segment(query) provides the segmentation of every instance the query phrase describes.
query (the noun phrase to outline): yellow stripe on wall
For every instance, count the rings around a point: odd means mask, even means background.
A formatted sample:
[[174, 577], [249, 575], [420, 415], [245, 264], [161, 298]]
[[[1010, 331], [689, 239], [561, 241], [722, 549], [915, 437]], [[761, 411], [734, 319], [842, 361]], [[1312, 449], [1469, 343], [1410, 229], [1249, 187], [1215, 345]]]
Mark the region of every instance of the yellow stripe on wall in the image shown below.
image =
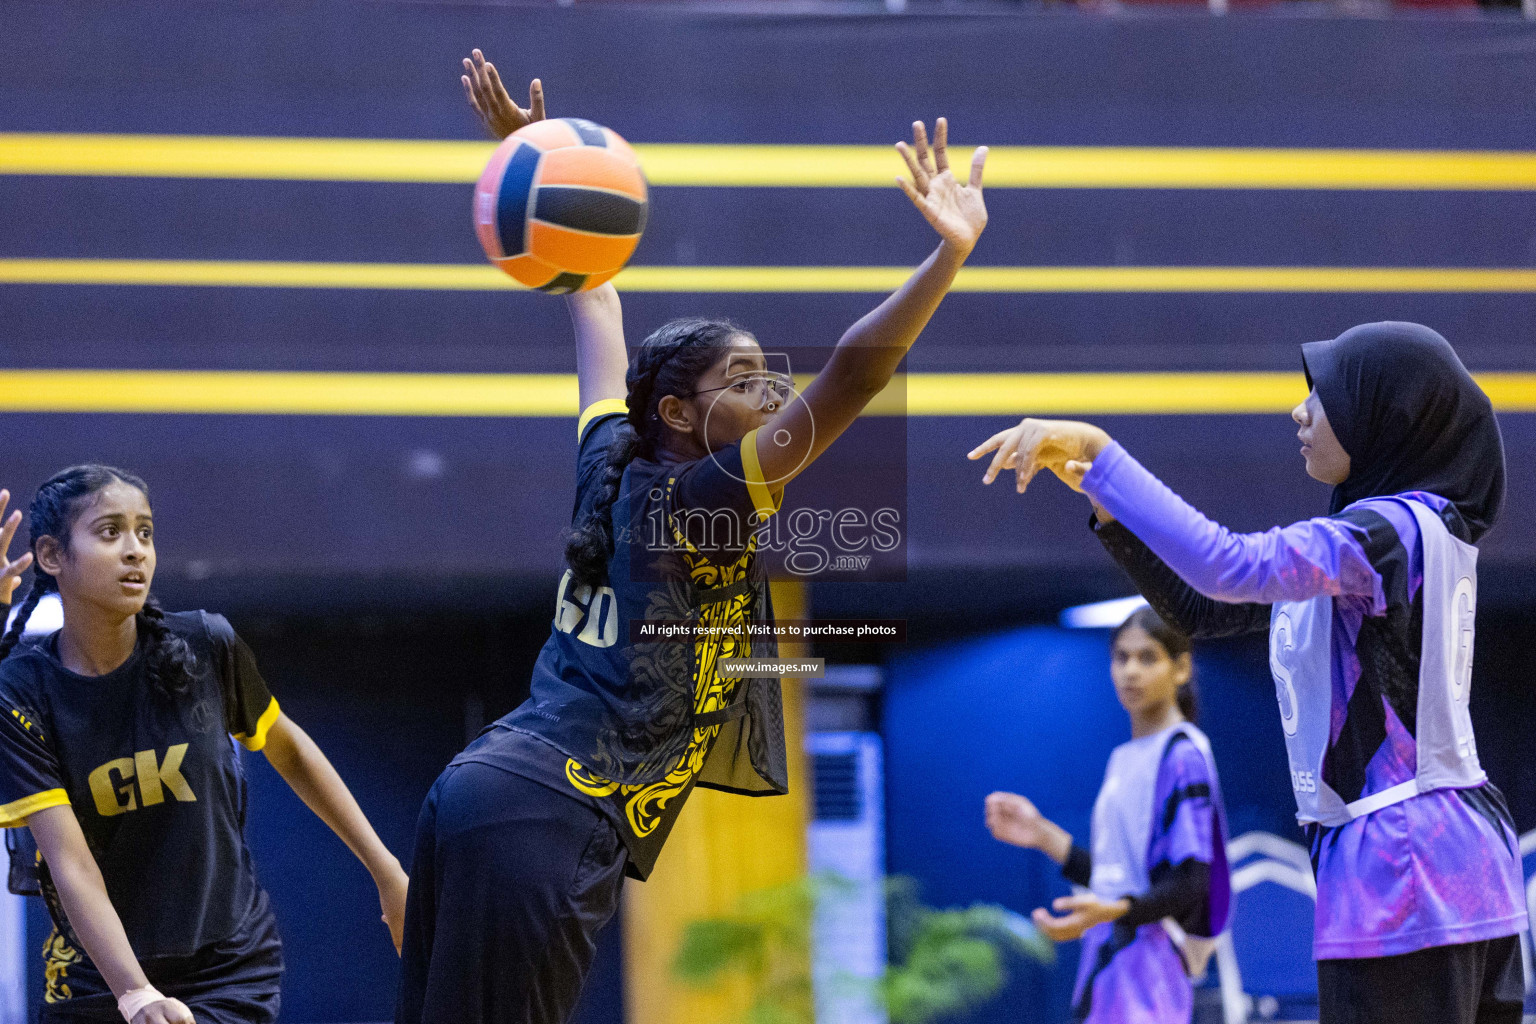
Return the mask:
[[[1536, 190], [1536, 152], [1209, 148], [992, 146], [986, 181], [990, 187], [1065, 188], [1329, 189], [1408, 190]], [[494, 145], [467, 141], [41, 133], [0, 133], [0, 174], [61, 175], [434, 183], [467, 183], [477, 179]], [[651, 184], [663, 186], [736, 187], [890, 187], [903, 165], [891, 146], [643, 144], [636, 146]], [[951, 153], [956, 168], [969, 166], [970, 149]]]
[[[576, 417], [577, 385], [573, 374], [449, 374], [208, 371], [0, 370], [0, 413], [102, 413], [520, 417]], [[1286, 412], [1306, 395], [1301, 373], [914, 373], [900, 379], [868, 409], [875, 415], [978, 416], [1148, 414], [1249, 414]], [[1476, 376], [1500, 412], [1536, 413], [1536, 373], [1485, 373]]]
[[574, 374], [452, 374], [210, 371], [0, 370], [0, 412], [196, 413], [212, 414], [575, 417], [577, 394]]
[[956, 373], [952, 374], [912, 374], [907, 377], [905, 412], [910, 415], [1065, 415], [1194, 413], [1268, 413], [1288, 410], [1307, 396], [1305, 382], [1300, 373], [1040, 373]]
[[[984, 179], [987, 186], [1009, 188], [1491, 190], [1536, 190], [1536, 152], [1483, 152], [1106, 147], [1047, 147], [991, 146]], [[892, 148], [881, 146], [740, 146], [652, 145], [637, 147], [648, 177], [658, 185], [701, 186], [887, 187], [906, 169]], [[972, 150], [952, 149], [950, 161], [961, 177], [968, 172]]]
[[[1188, 293], [1193, 292], [1536, 293], [1536, 268], [1115, 266], [970, 266], [962, 269], [952, 291], [987, 293]], [[107, 285], [477, 291], [524, 290], [490, 264], [355, 263], [319, 262], [0, 258], [0, 284]], [[912, 273], [911, 267], [763, 266], [637, 266], [626, 269], [613, 281], [620, 291], [687, 293], [881, 293], [897, 289]]]

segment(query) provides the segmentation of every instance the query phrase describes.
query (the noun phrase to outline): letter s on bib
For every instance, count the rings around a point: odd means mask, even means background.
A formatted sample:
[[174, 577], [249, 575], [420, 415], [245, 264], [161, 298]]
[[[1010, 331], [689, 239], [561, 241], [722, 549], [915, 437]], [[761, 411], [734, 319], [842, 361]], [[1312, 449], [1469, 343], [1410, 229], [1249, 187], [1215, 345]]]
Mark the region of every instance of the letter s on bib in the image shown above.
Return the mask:
[[1464, 576], [1458, 580], [1451, 600], [1450, 614], [1447, 618], [1447, 627], [1451, 633], [1448, 646], [1453, 653], [1451, 680], [1453, 699], [1458, 702], [1468, 701], [1475, 628], [1475, 585], [1470, 577]]
[[1285, 656], [1294, 650], [1294, 628], [1288, 614], [1283, 612], [1276, 616], [1271, 633], [1270, 657], [1271, 669], [1275, 680], [1283, 730], [1287, 736], [1294, 736], [1299, 726], [1299, 704], [1290, 669]]

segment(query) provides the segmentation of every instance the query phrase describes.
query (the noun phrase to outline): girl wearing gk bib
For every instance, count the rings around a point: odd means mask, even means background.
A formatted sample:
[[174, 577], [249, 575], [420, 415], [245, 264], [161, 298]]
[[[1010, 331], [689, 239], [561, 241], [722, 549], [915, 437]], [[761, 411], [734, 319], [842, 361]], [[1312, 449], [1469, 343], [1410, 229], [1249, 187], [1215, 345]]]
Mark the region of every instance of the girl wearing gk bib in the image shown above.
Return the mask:
[[1503, 446], [1491, 405], [1443, 337], [1418, 324], [1380, 323], [1355, 327], [1335, 339], [1302, 346], [1310, 394], [1293, 412], [1309, 475], [1334, 487], [1330, 515], [1255, 534], [1236, 534], [1206, 519], [1158, 481], [1100, 429], [1077, 422], [1029, 420], [984, 442], [970, 457], [996, 452], [985, 480], [1014, 467], [1020, 491], [1037, 470], [1047, 468], [1094, 501], [1097, 534], [1159, 612], [1198, 638], [1269, 629], [1271, 660], [1300, 822], [1308, 831], [1317, 883], [1315, 940], [1321, 1021], [1446, 1024], [1519, 1022], [1524, 992], [1518, 936], [1527, 926], [1517, 840], [1504, 799], [1480, 768], [1468, 710], [1475, 607], [1477, 541], [1497, 519], [1504, 492]]
[[[986, 222], [980, 187], [985, 150], [978, 150], [966, 185], [948, 171], [943, 119], [930, 152], [922, 124], [914, 125], [914, 146], [898, 145], [914, 178], [903, 187], [942, 241], [902, 288], [846, 332], [817, 378], [796, 394], [791, 379], [774, 371], [752, 334], [724, 321], [688, 318], [661, 326], [628, 358], [617, 292], [609, 285], [567, 298], [575, 329], [581, 414], [577, 426], [577, 488], [551, 632], [534, 668], [530, 700], [484, 731], [442, 774], [422, 807], [407, 910], [398, 1024], [558, 1024], [572, 1015], [593, 955], [595, 933], [614, 913], [623, 876], [645, 878], [694, 785], [751, 795], [786, 792], [783, 723], [776, 680], [732, 678], [719, 666], [722, 659], [775, 653], [751, 628], [773, 619], [756, 528], [778, 509], [784, 485], [821, 455], [886, 385], [946, 292]], [[513, 104], [477, 50], [463, 82], [492, 135], [503, 136], [543, 114], [543, 93], [535, 81], [528, 111]], [[648, 620], [706, 627], [680, 642], [645, 639]]]
[[1194, 1004], [1190, 975], [1200, 976], [1226, 920], [1231, 889], [1225, 850], [1224, 812], [1213, 758], [1206, 736], [1196, 727], [1190, 639], [1144, 607], [1114, 631], [1111, 672], [1117, 695], [1131, 718], [1132, 739], [1113, 750], [1093, 812], [1090, 853], [1022, 796], [998, 791], [986, 799], [986, 822], [995, 839], [1043, 852], [1062, 866], [1064, 876], [1090, 893], [1059, 898], [1053, 905], [1060, 917], [1037, 908], [1033, 920], [1052, 941], [1083, 940], [1073, 1004], [1073, 1019], [1091, 1024], [1189, 1024]]
[[[246, 804], [245, 778], [232, 741], [264, 752], [275, 769], [371, 870], [397, 950], [404, 914], [406, 878], [320, 750], [278, 707], [258, 672], [251, 652], [222, 617], [205, 612], [165, 613], [148, 597], [156, 566], [153, 519], [145, 483], [122, 470], [91, 464], [64, 470], [42, 485], [29, 510], [30, 551], [11, 562], [6, 553], [22, 517], [14, 512], [0, 529], [0, 609], [7, 609], [22, 572], [32, 564], [34, 581], [0, 642], [0, 826], [9, 829], [12, 889], [42, 894], [56, 929], [45, 946], [44, 1024], [184, 1024], [269, 1024], [278, 1018], [283, 958], [274, 915], [255, 874], [243, 832]], [[41, 596], [56, 591], [64, 607], [64, 628], [36, 642], [21, 639]], [[0, 490], [0, 516], [10, 495]]]

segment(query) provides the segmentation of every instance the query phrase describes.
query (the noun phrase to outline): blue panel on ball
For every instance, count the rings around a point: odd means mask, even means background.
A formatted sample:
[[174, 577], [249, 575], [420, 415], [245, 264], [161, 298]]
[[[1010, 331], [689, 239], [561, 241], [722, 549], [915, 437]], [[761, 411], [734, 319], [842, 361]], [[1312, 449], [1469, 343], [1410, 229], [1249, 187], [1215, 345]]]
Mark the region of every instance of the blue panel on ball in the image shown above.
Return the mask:
[[522, 143], [507, 162], [498, 191], [496, 225], [503, 254], [508, 257], [527, 253], [526, 226], [530, 195], [542, 153], [532, 145]]
[[576, 131], [584, 145], [602, 147], [606, 147], [607, 141], [602, 128], [593, 122], [584, 119], [568, 117], [561, 119]]

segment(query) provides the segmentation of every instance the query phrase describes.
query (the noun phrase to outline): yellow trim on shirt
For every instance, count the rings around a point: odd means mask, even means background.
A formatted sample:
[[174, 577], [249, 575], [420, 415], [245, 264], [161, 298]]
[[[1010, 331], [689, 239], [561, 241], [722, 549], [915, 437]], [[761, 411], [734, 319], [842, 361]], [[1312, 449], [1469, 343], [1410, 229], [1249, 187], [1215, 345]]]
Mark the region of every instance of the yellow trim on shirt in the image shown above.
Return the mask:
[[578, 420], [578, 444], [584, 435], [586, 427], [597, 417], [613, 414], [623, 414], [627, 416], [628, 410], [626, 399], [603, 399], [593, 403], [582, 412]]
[[743, 438], [741, 444], [741, 457], [749, 495], [760, 518], [765, 519], [778, 511], [782, 501], [782, 488], [776, 500], [767, 482], [760, 463], [757, 448], [758, 428], [747, 433]]
[[258, 751], [264, 749], [269, 731], [280, 715], [280, 710], [277, 700], [273, 698], [257, 722], [253, 736], [240, 733], [234, 734], [234, 738], [249, 750]]
[[0, 806], [0, 828], [20, 827], [27, 824], [27, 819], [30, 815], [47, 808], [57, 806], [66, 806], [71, 804], [65, 789], [57, 788], [32, 795]]

